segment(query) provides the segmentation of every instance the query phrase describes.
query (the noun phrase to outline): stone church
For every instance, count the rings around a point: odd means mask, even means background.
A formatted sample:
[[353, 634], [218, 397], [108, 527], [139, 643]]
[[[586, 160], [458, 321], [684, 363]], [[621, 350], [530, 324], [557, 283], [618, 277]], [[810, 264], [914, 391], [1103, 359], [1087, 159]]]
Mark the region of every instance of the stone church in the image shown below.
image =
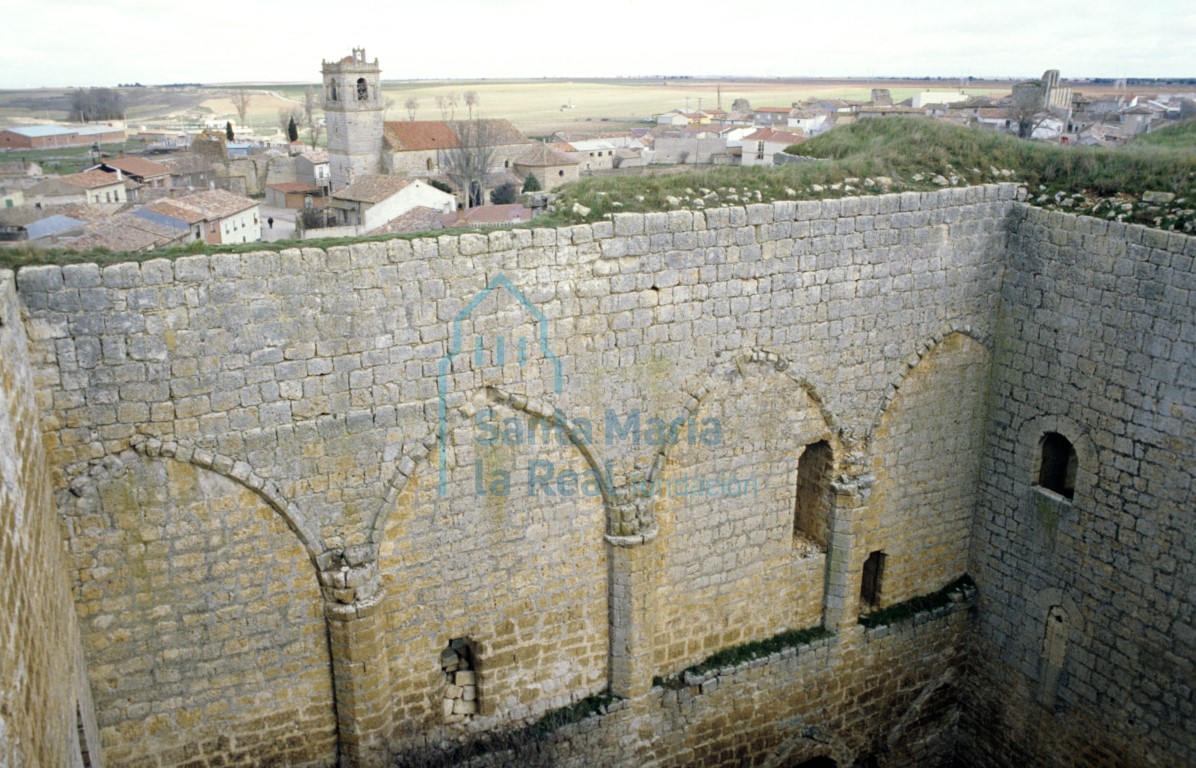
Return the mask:
[[513, 168], [523, 157], [530, 157], [536, 146], [508, 121], [499, 119], [460, 121], [385, 121], [380, 79], [381, 71], [377, 59], [367, 60], [364, 48], [354, 48], [351, 55], [336, 61], [322, 62], [323, 96], [332, 186], [334, 192], [369, 174], [389, 174], [437, 180], [453, 185], [445, 173], [454, 153], [469, 152], [474, 148], [487, 167], [487, 173], [473, 199], [504, 183], [522, 184], [522, 179]]

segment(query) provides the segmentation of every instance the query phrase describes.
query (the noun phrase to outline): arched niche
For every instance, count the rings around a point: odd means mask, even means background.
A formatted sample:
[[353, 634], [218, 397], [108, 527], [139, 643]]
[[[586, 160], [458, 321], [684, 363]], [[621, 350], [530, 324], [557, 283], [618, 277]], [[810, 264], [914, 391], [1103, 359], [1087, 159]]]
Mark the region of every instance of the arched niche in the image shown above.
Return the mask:
[[835, 462], [835, 438], [816, 393], [788, 373], [757, 362], [745, 362], [737, 367], [715, 373], [695, 410], [687, 414], [670, 414], [681, 419], [675, 443], [667, 447], [667, 459], [650, 489], [656, 498], [660, 558], [653, 651], [656, 673], [671, 675], [723, 648], [768, 637], [782, 631], [820, 624], [825, 586], [826, 543], [806, 533], [798, 523], [820, 515], [816, 529], [828, 538], [830, 527], [829, 485]]
[[[609, 620], [607, 595], [609, 574], [604, 503], [593, 482], [588, 461], [566, 435], [527, 412], [491, 400], [468, 417], [453, 416], [447, 425], [448, 446], [437, 445], [416, 465], [379, 527], [379, 567], [383, 585], [395, 713], [395, 739], [437, 728], [494, 727], [536, 715], [604, 689], [608, 682]], [[470, 650], [469, 677], [477, 695], [476, 711], [454, 712], [450, 701], [457, 668], [446, 653], [455, 643]], [[444, 476], [440, 475], [440, 451], [445, 451]]]
[[871, 470], [876, 479], [868, 509], [860, 549], [866, 552], [884, 552], [884, 574], [871, 607], [882, 607], [937, 590], [966, 571], [970, 523], [977, 501], [990, 361], [989, 350], [974, 338], [962, 332], [951, 332], [931, 347], [902, 377], [871, 435]]
[[336, 728], [324, 603], [310, 556], [288, 523], [254, 491], [211, 470], [180, 461], [138, 455], [129, 450], [61, 494], [80, 628], [106, 761], [116, 764], [154, 754], [165, 765], [182, 764], [202, 750], [236, 753], [239, 759], [325, 767], [336, 760]]

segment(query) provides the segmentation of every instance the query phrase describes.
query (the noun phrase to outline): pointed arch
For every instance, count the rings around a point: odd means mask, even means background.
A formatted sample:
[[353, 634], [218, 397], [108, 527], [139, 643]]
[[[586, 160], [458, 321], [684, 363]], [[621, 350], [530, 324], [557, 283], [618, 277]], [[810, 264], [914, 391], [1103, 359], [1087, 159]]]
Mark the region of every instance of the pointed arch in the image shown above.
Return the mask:
[[[270, 739], [257, 739], [247, 756], [258, 762], [325, 764], [336, 757], [337, 733], [330, 648], [321, 585], [310, 550], [283, 516], [252, 486], [261, 478], [225, 457], [168, 443], [142, 444], [94, 463], [88, 475], [76, 478], [58, 499], [72, 553], [76, 604], [99, 725], [114, 736], [105, 740], [105, 757], [118, 764], [145, 754], [193, 754], [201, 742], [221, 737], [250, 739], [263, 733], [265, 719], [281, 724]], [[157, 729], [147, 724], [162, 717], [194, 724], [186, 729]], [[227, 709], [219, 705], [233, 699], [254, 699], [256, 707]], [[306, 734], [302, 750], [287, 743], [295, 732]]]
[[260, 476], [247, 463], [218, 453], [196, 448], [184, 442], [150, 439], [134, 443], [132, 447], [135, 452], [148, 458], [159, 458], [172, 459], [210, 470], [243, 486], [256, 494], [283, 519], [302, 544], [314, 568], [319, 572], [318, 556], [324, 551], [319, 535], [304, 521], [302, 513], [296, 505], [285, 498], [276, 483]]
[[985, 334], [967, 324], [951, 324], [945, 325], [929, 337], [917, 343], [913, 350], [905, 357], [899, 369], [890, 379], [885, 388], [880, 402], [876, 408], [864, 436], [865, 443], [870, 443], [885, 415], [891, 406], [898, 393], [922, 361], [947, 339], [953, 335], [958, 334], [970, 338], [991, 354], [991, 342]]

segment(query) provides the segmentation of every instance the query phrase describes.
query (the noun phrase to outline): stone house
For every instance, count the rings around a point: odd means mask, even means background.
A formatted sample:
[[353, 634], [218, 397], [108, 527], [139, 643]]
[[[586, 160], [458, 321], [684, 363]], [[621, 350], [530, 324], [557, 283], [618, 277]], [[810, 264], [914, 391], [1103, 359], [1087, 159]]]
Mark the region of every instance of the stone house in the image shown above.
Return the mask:
[[536, 175], [544, 191], [549, 191], [579, 178], [579, 162], [575, 157], [543, 144], [539, 144], [514, 161], [514, 171], [525, 178], [529, 175]]
[[791, 107], [780, 107], [764, 106], [754, 108], [754, 112], [755, 124], [763, 126], [786, 126], [793, 108]]
[[140, 184], [153, 189], [166, 189], [171, 187], [171, 168], [143, 157], [129, 156], [123, 156], [104, 161], [88, 170], [98, 170], [111, 174], [121, 173], [126, 178], [132, 179]]
[[327, 150], [319, 148], [312, 149], [310, 148], [301, 152], [295, 156], [295, 167], [298, 180], [308, 183], [323, 190], [326, 195], [331, 187], [330, 164]]
[[129, 199], [128, 190], [123, 173], [118, 170], [111, 174], [98, 170], [89, 170], [78, 173], [60, 177], [59, 180], [83, 191], [86, 204], [91, 205], [119, 206], [125, 204]]
[[199, 190], [206, 189], [217, 180], [217, 175], [213, 169], [213, 162], [211, 158], [200, 153], [186, 152], [166, 156], [157, 161], [169, 170], [171, 178], [170, 186], [176, 188]]
[[314, 206], [321, 206], [326, 202], [325, 189], [303, 181], [297, 182], [280, 182], [267, 184], [265, 203], [270, 206], [293, 209], [300, 209], [305, 207], [307, 198], [311, 198]]

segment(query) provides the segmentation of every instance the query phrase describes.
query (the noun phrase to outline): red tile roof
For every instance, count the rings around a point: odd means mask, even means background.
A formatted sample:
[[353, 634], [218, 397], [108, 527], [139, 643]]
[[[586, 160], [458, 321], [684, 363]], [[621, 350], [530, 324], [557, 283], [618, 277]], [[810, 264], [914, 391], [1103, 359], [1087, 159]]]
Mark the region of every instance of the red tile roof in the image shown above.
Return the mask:
[[781, 131], [765, 128], [743, 137], [743, 141], [762, 141], [766, 142], [795, 144], [804, 141], [805, 137], [785, 131]]
[[94, 189], [123, 183], [112, 174], [98, 170], [90, 170], [79, 173], [60, 177], [62, 181], [77, 187], [85, 189]]
[[209, 190], [192, 194], [185, 197], [168, 200], [158, 200], [144, 207], [149, 210], [190, 224], [221, 219], [249, 209], [258, 206], [257, 201], [239, 196], [224, 190]]
[[357, 202], [378, 203], [394, 195], [416, 181], [411, 179], [372, 174], [364, 176], [340, 190], [333, 193], [333, 198]]
[[127, 174], [144, 178], [169, 175], [171, 171], [168, 167], [145, 158], [130, 156], [106, 160], [102, 163], [109, 167], [118, 169]]
[[401, 151], [433, 150], [459, 147], [459, 143], [457, 135], [446, 121], [396, 121], [384, 123], [384, 139], [392, 150]]
[[574, 166], [579, 164], [576, 159], [543, 144], [538, 144], [514, 161], [515, 165], [530, 167], [541, 167]]
[[285, 193], [290, 193], [299, 192], [306, 193], [319, 192], [320, 189], [310, 184], [303, 182], [279, 182], [266, 185], [268, 188]]
[[533, 213], [531, 209], [525, 207], [518, 203], [499, 205], [483, 205], [466, 210], [460, 209], [455, 212], [443, 214], [439, 217], [446, 228], [490, 224], [510, 224], [531, 221]]

